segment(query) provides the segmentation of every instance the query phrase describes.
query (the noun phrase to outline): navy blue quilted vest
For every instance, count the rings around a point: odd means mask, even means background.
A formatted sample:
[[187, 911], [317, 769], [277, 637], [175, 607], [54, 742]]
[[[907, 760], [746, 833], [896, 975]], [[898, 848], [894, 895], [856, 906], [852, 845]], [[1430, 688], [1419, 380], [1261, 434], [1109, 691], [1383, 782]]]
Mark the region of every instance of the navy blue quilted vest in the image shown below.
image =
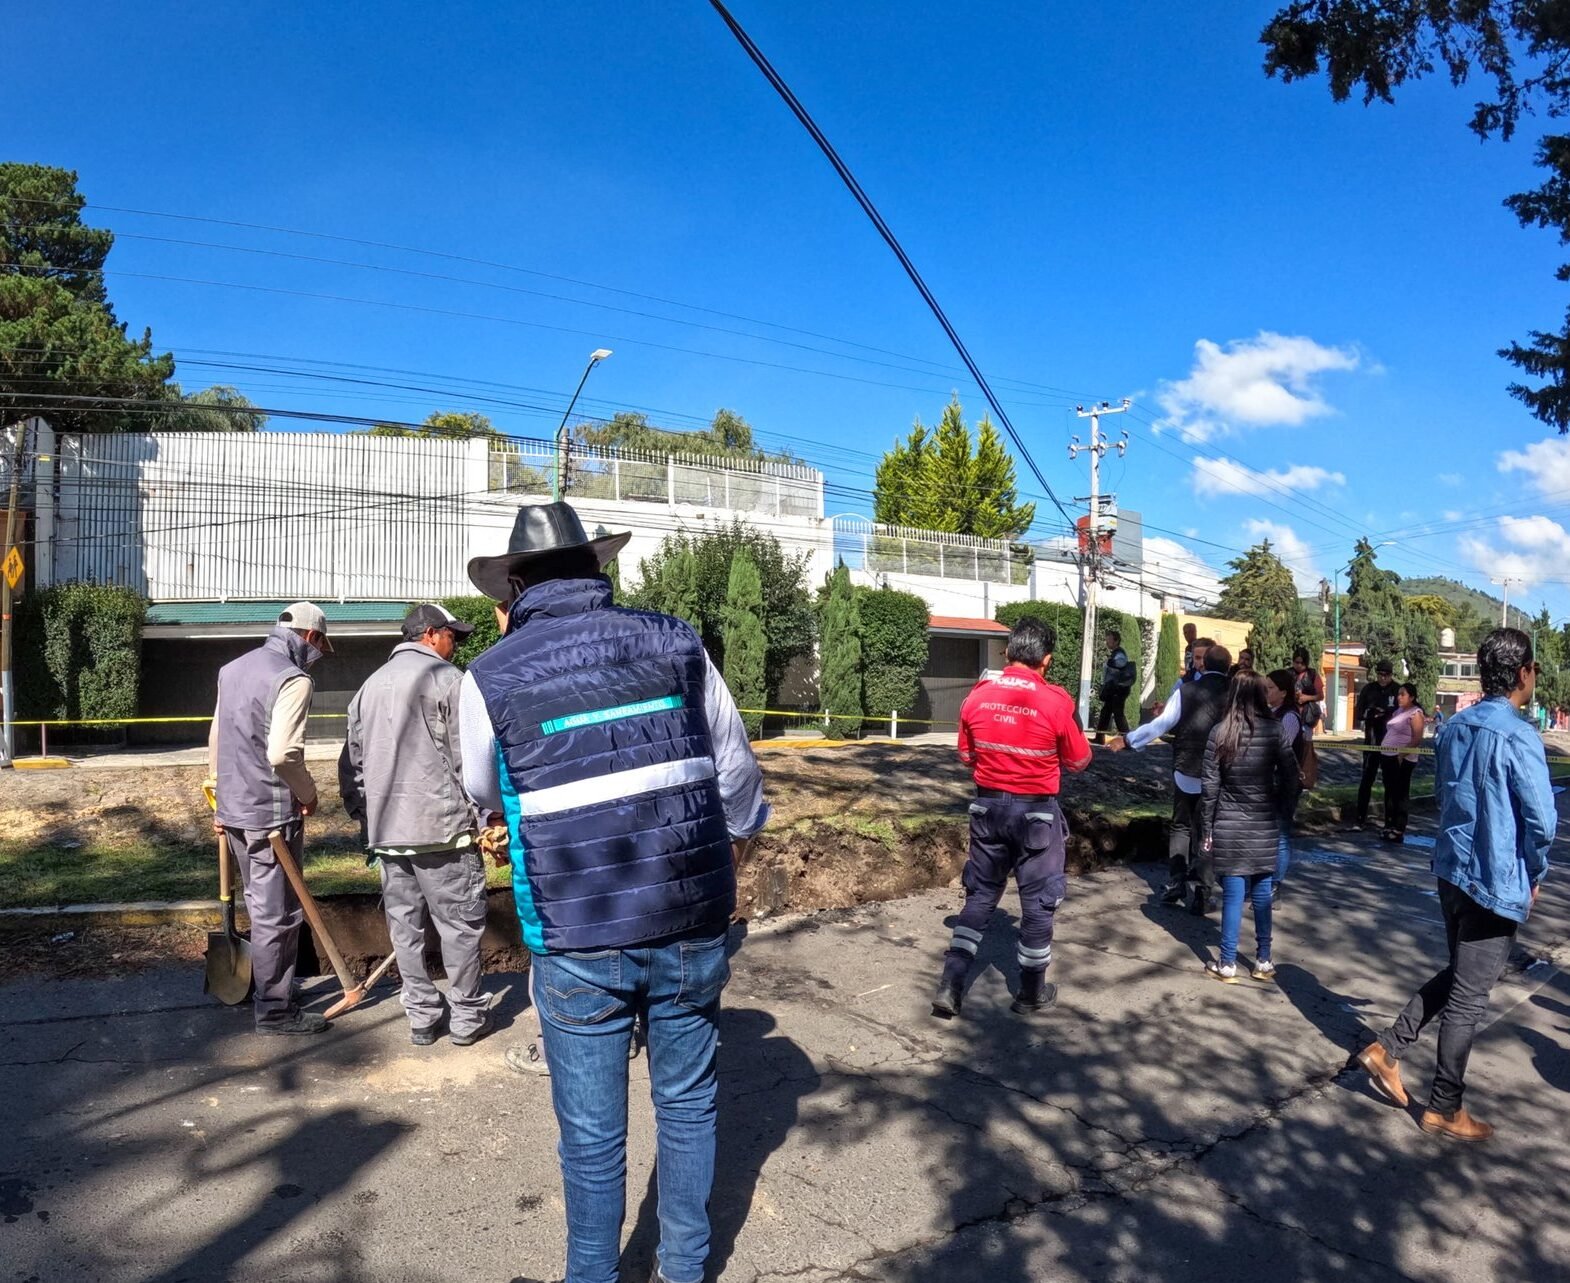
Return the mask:
[[724, 929], [735, 907], [735, 878], [705, 709], [705, 659], [701, 641], [689, 624], [670, 616], [612, 606], [607, 579], [552, 580], [527, 589], [510, 611], [508, 636], [469, 665], [494, 725], [504, 803], [513, 843], [515, 896], [525, 944], [536, 953], [640, 946], [687, 933]]

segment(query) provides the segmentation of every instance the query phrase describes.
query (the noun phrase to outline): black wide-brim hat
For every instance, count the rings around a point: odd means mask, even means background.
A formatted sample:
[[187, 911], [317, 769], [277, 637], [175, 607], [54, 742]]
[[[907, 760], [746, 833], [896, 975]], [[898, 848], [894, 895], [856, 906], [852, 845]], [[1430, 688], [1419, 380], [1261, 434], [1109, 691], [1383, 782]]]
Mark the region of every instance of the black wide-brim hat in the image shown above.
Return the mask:
[[467, 564], [467, 573], [472, 583], [486, 596], [498, 602], [507, 602], [511, 596], [509, 581], [514, 578], [526, 578], [525, 567], [542, 557], [577, 548], [592, 550], [602, 570], [632, 538], [629, 532], [590, 539], [576, 511], [565, 501], [521, 506], [518, 511], [506, 553], [497, 556], [472, 558]]

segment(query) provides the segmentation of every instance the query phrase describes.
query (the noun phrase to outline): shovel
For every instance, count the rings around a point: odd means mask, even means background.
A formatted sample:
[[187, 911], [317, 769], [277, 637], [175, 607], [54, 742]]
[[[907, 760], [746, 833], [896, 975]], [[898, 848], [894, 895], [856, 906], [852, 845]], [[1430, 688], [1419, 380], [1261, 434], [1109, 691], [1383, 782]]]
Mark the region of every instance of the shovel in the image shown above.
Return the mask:
[[232, 880], [232, 862], [226, 834], [220, 832], [217, 839], [219, 863], [220, 897], [223, 919], [222, 930], [208, 933], [204, 990], [226, 1005], [237, 1005], [247, 1001], [252, 987], [252, 968], [249, 943], [236, 932]]
[[363, 982], [356, 983], [339, 949], [327, 930], [317, 905], [304, 881], [303, 876], [280, 832], [275, 831], [268, 836], [276, 858], [301, 903], [303, 911], [315, 938], [326, 955], [343, 990], [342, 996], [322, 1014], [330, 1020], [360, 1004], [374, 986], [385, 974], [396, 958], [391, 953], [377, 965]]

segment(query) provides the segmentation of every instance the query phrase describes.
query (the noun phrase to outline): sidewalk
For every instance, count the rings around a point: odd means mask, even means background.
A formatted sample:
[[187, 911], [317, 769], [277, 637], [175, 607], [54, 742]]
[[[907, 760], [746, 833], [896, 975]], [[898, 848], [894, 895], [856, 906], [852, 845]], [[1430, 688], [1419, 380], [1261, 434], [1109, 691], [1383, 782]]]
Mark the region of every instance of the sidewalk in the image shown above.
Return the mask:
[[[1218, 986], [1199, 971], [1217, 924], [1150, 904], [1155, 866], [1119, 868], [1073, 882], [1060, 918], [1053, 973], [1063, 997], [1048, 1019], [1028, 1024], [1006, 1010], [1014, 933], [999, 916], [961, 1020], [937, 1023], [926, 1012], [957, 890], [735, 930], [734, 977], [726, 995], [713, 1275], [759, 1283], [776, 1278], [1018, 1283], [1048, 1279], [1181, 1283], [1255, 1279], [1548, 1279], [1570, 1277], [1570, 1227], [1563, 1215], [1570, 1146], [1564, 1123], [1570, 1059], [1570, 882], [1552, 877], [1521, 943], [1526, 951], [1500, 986], [1471, 1063], [1468, 1104], [1501, 1129], [1495, 1143], [1472, 1149], [1430, 1138], [1343, 1068], [1362, 1022], [1383, 1023], [1439, 963], [1443, 941], [1424, 847], [1393, 849], [1361, 840], [1316, 842], [1293, 871], [1277, 914], [1278, 986]], [[388, 988], [317, 1040], [255, 1039], [247, 1015], [204, 1000], [196, 969], [103, 982], [27, 982], [0, 988], [0, 1209], [8, 1277], [45, 1280], [397, 1283], [561, 1278], [564, 1217], [547, 1080], [514, 1076], [499, 1063], [511, 1030], [469, 1049], [410, 1047], [402, 1011]], [[634, 1063], [626, 1278], [644, 1283], [655, 1235], [646, 1068]], [[525, 1001], [520, 977], [491, 977], [504, 1023]], [[1435, 1053], [1431, 1036], [1405, 1067], [1421, 1099]]]

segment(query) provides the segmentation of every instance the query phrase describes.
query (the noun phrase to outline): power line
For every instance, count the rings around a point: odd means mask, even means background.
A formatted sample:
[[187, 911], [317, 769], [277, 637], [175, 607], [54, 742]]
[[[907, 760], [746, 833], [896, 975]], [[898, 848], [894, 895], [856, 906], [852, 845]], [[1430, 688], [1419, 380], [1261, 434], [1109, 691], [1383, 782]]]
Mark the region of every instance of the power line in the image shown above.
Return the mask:
[[896, 257], [943, 329], [1034, 477], [1066, 521], [1072, 522], [1072, 518], [1037, 465], [981, 371], [929, 288], [893, 233], [848, 167], [788, 85], [720, 0], [709, 1], [751, 59], [811, 136]]

